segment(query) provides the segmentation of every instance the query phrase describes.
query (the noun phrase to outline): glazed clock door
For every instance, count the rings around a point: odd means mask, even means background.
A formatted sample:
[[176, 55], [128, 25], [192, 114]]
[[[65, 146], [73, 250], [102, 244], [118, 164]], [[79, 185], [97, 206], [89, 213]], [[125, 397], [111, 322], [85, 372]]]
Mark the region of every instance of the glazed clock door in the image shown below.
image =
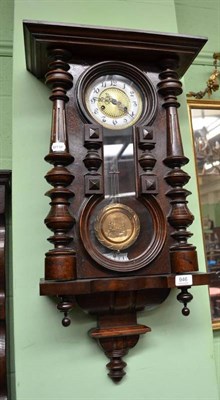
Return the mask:
[[[98, 265], [105, 269], [117, 271], [122, 273], [139, 270], [148, 265], [155, 259], [163, 246], [166, 236], [166, 225], [162, 210], [155, 197], [157, 186], [145, 196], [143, 186], [138, 173], [138, 168], [142, 169], [143, 175], [149, 179], [152, 175], [152, 170], [156, 161], [148, 150], [155, 145], [153, 140], [152, 131], [149, 126], [156, 117], [157, 109], [157, 99], [154, 87], [148, 78], [139, 70], [130, 64], [115, 62], [107, 62], [97, 64], [84, 73], [80, 79], [77, 90], [79, 105], [83, 117], [87, 119], [85, 134], [85, 145], [88, 149], [88, 153], [84, 160], [85, 165], [90, 171], [90, 177], [86, 176], [86, 180], [90, 179], [90, 186], [101, 175], [103, 191], [99, 196], [93, 195], [85, 202], [80, 219], [80, 236], [85, 250]], [[142, 154], [140, 158], [137, 152], [141, 149]]]

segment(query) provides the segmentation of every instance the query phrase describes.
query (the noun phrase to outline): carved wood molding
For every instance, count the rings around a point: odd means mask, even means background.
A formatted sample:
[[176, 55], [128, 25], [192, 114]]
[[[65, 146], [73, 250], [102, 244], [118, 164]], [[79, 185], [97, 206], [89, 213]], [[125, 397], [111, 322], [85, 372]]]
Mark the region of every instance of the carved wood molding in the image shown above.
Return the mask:
[[48, 70], [47, 59], [47, 48], [56, 43], [59, 47], [65, 45], [66, 49], [74, 49], [73, 58], [68, 61], [83, 61], [86, 53], [87, 59], [92, 58], [94, 60], [98, 55], [102, 54], [102, 59], [110, 60], [112, 57], [114, 60], [133, 59], [144, 62], [147, 58], [155, 67], [158, 62], [158, 53], [167, 56], [177, 56], [180, 60], [177, 70], [179, 77], [183, 76], [190, 64], [194, 61], [207, 39], [200, 37], [194, 37], [152, 32], [140, 31], [135, 31], [128, 29], [98, 27], [68, 24], [59, 24], [44, 22], [25, 21], [24, 24], [25, 45], [27, 57], [26, 60], [27, 69], [39, 78], [43, 78]]

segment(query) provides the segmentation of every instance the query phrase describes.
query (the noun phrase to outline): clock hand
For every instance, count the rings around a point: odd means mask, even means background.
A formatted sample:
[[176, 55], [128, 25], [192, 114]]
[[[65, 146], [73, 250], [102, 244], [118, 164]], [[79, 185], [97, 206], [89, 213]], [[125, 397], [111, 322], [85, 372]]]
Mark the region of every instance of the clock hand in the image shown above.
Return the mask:
[[117, 106], [121, 104], [121, 102], [116, 99], [111, 97], [107, 92], [105, 95], [105, 97], [95, 97], [95, 100], [96, 98], [98, 102], [104, 102], [106, 104], [112, 103], [113, 105], [117, 105]]
[[99, 102], [104, 102], [106, 104], [112, 103], [112, 104], [117, 106], [120, 109], [118, 110], [122, 110], [125, 113], [131, 116], [132, 118], [132, 115], [128, 113], [128, 108], [121, 103], [121, 102], [114, 98], [109, 96], [107, 93], [105, 97], [100, 97], [94, 98]]
[[111, 102], [111, 98], [108, 96], [104, 96], [106, 97], [95, 97], [93, 98], [99, 102], [99, 103], [104, 102], [105, 104], [109, 104]]
[[119, 101], [113, 98], [111, 98], [111, 103], [115, 105], [121, 110], [127, 113], [128, 114], [129, 114], [128, 112], [128, 108], [125, 106]]

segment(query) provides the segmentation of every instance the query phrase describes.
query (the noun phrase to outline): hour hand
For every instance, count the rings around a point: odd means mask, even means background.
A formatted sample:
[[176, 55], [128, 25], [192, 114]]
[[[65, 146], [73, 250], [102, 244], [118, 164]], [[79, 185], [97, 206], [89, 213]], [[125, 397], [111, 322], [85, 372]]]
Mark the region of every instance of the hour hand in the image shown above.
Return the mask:
[[116, 105], [119, 109], [125, 112], [129, 111], [128, 110], [126, 106], [125, 106], [119, 101], [113, 98], [111, 98], [111, 100], [112, 104]]

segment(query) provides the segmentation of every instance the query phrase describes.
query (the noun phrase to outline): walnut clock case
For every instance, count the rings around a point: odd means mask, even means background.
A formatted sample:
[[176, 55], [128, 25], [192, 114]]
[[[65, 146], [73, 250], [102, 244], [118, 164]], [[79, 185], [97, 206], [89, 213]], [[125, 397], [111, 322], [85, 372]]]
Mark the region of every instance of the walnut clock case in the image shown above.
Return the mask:
[[123, 357], [138, 341], [140, 335], [150, 331], [149, 327], [137, 323], [137, 312], [160, 304], [168, 297], [171, 288], [179, 287], [178, 299], [183, 305], [182, 314], [189, 315], [188, 302], [193, 299], [188, 290], [190, 286], [209, 284], [210, 275], [198, 272], [196, 248], [187, 241], [192, 236], [188, 229], [193, 221], [193, 216], [187, 206], [187, 196], [191, 193], [184, 187], [191, 177], [181, 168], [189, 161], [183, 152], [177, 110], [179, 106], [177, 97], [182, 91], [180, 79], [206, 42], [205, 38], [127, 30], [24, 21], [24, 32], [27, 69], [39, 79], [44, 80], [51, 89], [52, 113], [52, 125], [49, 151], [44, 160], [52, 165], [45, 178], [52, 187], [46, 194], [50, 199], [51, 209], [44, 222], [53, 234], [48, 240], [54, 247], [45, 254], [45, 278], [40, 281], [40, 295], [59, 297], [58, 309], [64, 313], [63, 326], [69, 326], [68, 312], [77, 304], [84, 310], [97, 316], [97, 326], [88, 333], [97, 340], [110, 361], [107, 365], [111, 379], [118, 383], [125, 373]]

